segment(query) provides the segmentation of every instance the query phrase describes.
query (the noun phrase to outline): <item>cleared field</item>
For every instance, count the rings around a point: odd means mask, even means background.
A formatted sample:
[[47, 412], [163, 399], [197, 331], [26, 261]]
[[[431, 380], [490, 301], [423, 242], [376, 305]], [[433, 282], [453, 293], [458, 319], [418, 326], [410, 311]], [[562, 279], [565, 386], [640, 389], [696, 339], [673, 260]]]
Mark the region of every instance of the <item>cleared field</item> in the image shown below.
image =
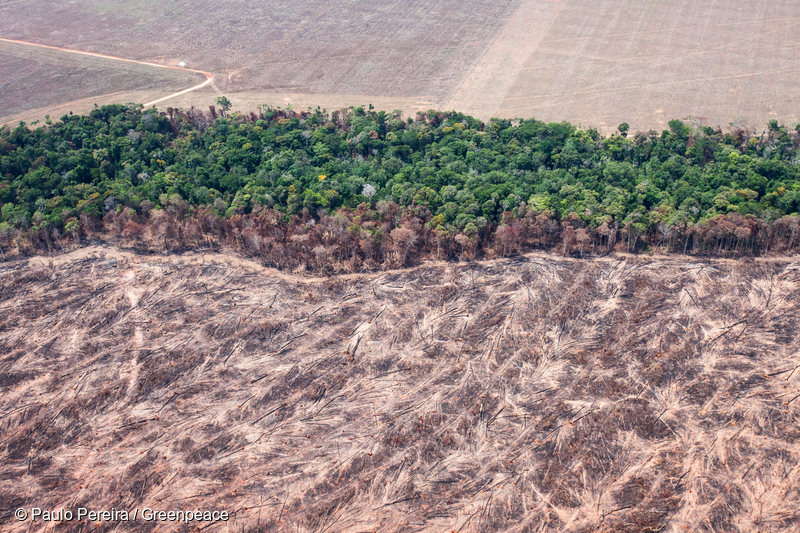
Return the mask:
[[203, 1], [188, 3], [178, 0], [158, 2], [88, 0], [74, 3], [46, 0], [0, 6], [0, 15], [10, 22], [4, 25], [4, 36], [138, 59], [165, 61], [185, 60], [191, 66], [216, 73], [219, 89], [231, 92], [307, 93], [414, 97], [423, 96], [437, 102], [444, 100], [465, 69], [469, 69], [514, 9], [512, 0], [443, 0], [394, 0], [370, 1], [315, 0], [304, 2], [277, 0], [256, 3]]
[[701, 125], [728, 127], [730, 123], [762, 129], [772, 117], [792, 126], [800, 119], [800, 86], [796, 83], [800, 70], [800, 8], [791, 0], [739, 2], [653, 1], [630, 0], [548, 1], [558, 13], [538, 43], [535, 39], [514, 39], [483, 59], [492, 64], [516, 47], [528, 47], [527, 58], [521, 66], [505, 74], [514, 80], [505, 92], [495, 91], [494, 83], [472, 84], [466, 91], [471, 100], [453, 99], [447, 107], [468, 107], [481, 116], [535, 117], [547, 120], [566, 120], [586, 126], [615, 127], [624, 120], [634, 129], [664, 128], [671, 118], [691, 119]]
[[[404, 116], [413, 117], [417, 111], [428, 110], [436, 107], [436, 103], [424, 98], [371, 96], [344, 94], [319, 94], [288, 92], [284, 93], [264, 92], [237, 92], [225, 94], [231, 100], [234, 109], [245, 112], [257, 111], [260, 105], [264, 104], [285, 109], [290, 105], [297, 111], [306, 111], [310, 106], [313, 110], [318, 106], [329, 111], [354, 106], [362, 106], [366, 108], [371, 103], [375, 108], [389, 111], [398, 110], [402, 111]], [[193, 106], [205, 109], [209, 106], [215, 104], [216, 93], [209, 89], [192, 92], [166, 101], [158, 105], [187, 108]]]
[[[457, 109], [484, 119], [494, 116], [567, 120], [609, 131], [625, 120], [635, 129], [664, 128], [671, 118], [689, 119], [703, 125], [761, 127], [772, 117], [790, 125], [800, 120], [800, 87], [795, 81], [800, 70], [800, 13], [794, 0], [754, 0], [748, 3], [641, 0], [482, 0], [352, 1], [336, 0], [243, 2], [95, 0], [68, 3], [52, 0], [0, 3], [3, 36], [174, 65], [182, 59], [193, 67], [216, 73], [219, 89], [234, 94], [243, 102], [265, 103], [295, 94], [304, 106], [382, 104], [387, 108], [414, 111], [430, 108]], [[207, 105], [209, 98], [200, 94], [162, 105]], [[46, 101], [60, 101], [58, 83], [40, 92], [55, 91]], [[0, 73], [7, 77], [10, 67], [0, 64]]]
[[94, 107], [94, 103], [105, 104], [112, 103], [147, 102], [197, 84], [203, 80], [200, 76], [181, 71], [157, 68], [94, 57], [0, 41], [0, 123], [43, 118], [48, 113], [54, 121], [67, 112], [88, 112]]
[[[797, 531], [800, 524], [800, 371], [797, 306], [800, 283], [797, 261], [691, 261], [664, 258], [575, 260], [533, 254], [510, 261], [424, 265], [414, 269], [316, 279], [284, 274], [227, 254], [135, 255], [106, 247], [92, 247], [64, 255], [2, 264], [0, 281], [0, 517], [6, 531], [29, 531], [32, 524], [12, 520], [18, 507], [229, 511], [231, 519], [208, 530], [224, 532], [489, 532]], [[133, 523], [105, 522], [99, 530], [152, 531], [141, 518]], [[160, 524], [156, 531], [189, 531], [209, 524]], [[57, 531], [88, 531], [93, 525], [75, 521], [60, 525]]]

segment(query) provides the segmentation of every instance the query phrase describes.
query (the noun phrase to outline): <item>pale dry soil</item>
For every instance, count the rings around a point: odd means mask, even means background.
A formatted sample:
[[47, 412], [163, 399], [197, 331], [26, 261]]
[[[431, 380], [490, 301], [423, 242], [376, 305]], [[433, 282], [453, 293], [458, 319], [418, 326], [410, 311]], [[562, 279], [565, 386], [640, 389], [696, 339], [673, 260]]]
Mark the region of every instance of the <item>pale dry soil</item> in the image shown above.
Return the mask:
[[[678, 118], [703, 126], [763, 129], [771, 118], [793, 127], [800, 119], [800, 86], [795, 82], [800, 66], [800, 19], [795, 0], [754, 0], [750, 2], [626, 0], [422, 0], [348, 1], [338, 0], [239, 2], [168, 0], [83, 0], [79, 2], [28, 0], [0, 4], [4, 37], [168, 64], [187, 61], [191, 67], [215, 73], [217, 86], [246, 112], [259, 104], [292, 101], [296, 108], [323, 106], [333, 108], [372, 104], [387, 111], [401, 109], [409, 116], [431, 108], [462, 111], [484, 120], [494, 117], [567, 121], [611, 133], [623, 120], [634, 130], [665, 129], [669, 120]], [[207, 108], [212, 92], [197, 92], [158, 105]], [[49, 75], [43, 73], [41, 92], [65, 97]], [[99, 95], [81, 93], [72, 100], [91, 97], [98, 103], [109, 103], [121, 87]], [[0, 77], [9, 79], [16, 91], [20, 82], [9, 67], [0, 64]], [[87, 84], [100, 83], [102, 76], [87, 74]], [[42, 108], [31, 102], [28, 109], [41, 116]]]
[[[609, 132], [625, 120], [633, 130], [666, 129], [668, 120], [683, 119], [702, 126], [763, 129], [771, 118], [793, 127], [799, 120], [800, 89], [794, 81], [800, 68], [800, 13], [792, 0], [756, 0], [748, 3], [638, 0], [531, 0], [521, 2], [519, 14], [530, 13], [524, 39], [512, 31], [492, 44], [493, 53], [485, 55], [475, 70], [492, 74], [468, 85], [464, 98], [454, 97], [445, 107], [467, 107], [479, 115], [488, 114], [503, 117], [535, 117], [551, 121], [564, 120]], [[514, 65], [500, 77], [492, 72], [505, 58], [514, 57]], [[498, 91], [494, 80], [504, 80]]]
[[19, 121], [32, 122], [36, 119], [43, 123], [47, 114], [54, 121], [71, 111], [75, 113], [88, 113], [98, 104], [148, 102], [171, 94], [201, 82], [205, 78], [186, 72], [159, 68], [76, 54], [65, 51], [38, 48], [20, 44], [0, 41], [0, 124], [7, 123], [14, 125]]
[[[4, 19], [3, 37], [156, 62], [186, 61], [191, 67], [215, 73], [217, 86], [224, 92], [281, 95], [346, 95], [343, 105], [379, 104], [378, 99], [399, 97], [402, 101], [387, 106], [388, 110], [404, 108], [402, 99], [442, 102], [464, 69], [468, 69], [514, 9], [514, 0], [424, 0], [348, 1], [334, 0], [245, 2], [227, 2], [171, 0], [159, 1], [95, 0], [67, 3], [56, 0], [0, 4], [0, 16]], [[206, 98], [201, 95], [190, 105], [205, 106]], [[313, 107], [326, 103], [314, 101]]]
[[[230, 522], [209, 526], [208, 531], [350, 532], [361, 531], [672, 531], [797, 531], [800, 526], [800, 354], [798, 350], [799, 260], [741, 261], [622, 257], [577, 260], [539, 254], [483, 263], [428, 263], [410, 269], [326, 278], [279, 272], [229, 253], [139, 255], [105, 246], [95, 246], [52, 258], [36, 258], [0, 265], [0, 520], [4, 531], [28, 531], [31, 524], [11, 520], [15, 508], [217, 509], [231, 512]], [[86, 531], [92, 524], [59, 524], [57, 531]], [[152, 523], [123, 523], [125, 531], [149, 531]], [[193, 528], [171, 524], [157, 530], [189, 531]], [[108, 532], [121, 524], [93, 524]]]

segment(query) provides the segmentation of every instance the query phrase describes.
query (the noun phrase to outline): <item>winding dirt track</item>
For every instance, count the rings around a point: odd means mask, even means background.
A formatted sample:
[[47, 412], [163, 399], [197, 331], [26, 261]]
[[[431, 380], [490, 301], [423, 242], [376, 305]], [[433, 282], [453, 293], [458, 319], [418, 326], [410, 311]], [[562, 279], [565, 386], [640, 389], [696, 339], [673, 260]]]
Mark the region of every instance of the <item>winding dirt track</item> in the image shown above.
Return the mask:
[[148, 66], [182, 71], [200, 74], [206, 76], [206, 80], [199, 84], [144, 104], [146, 108], [161, 102], [202, 88], [208, 85], [212, 86], [216, 92], [220, 93], [219, 89], [214, 85], [214, 73], [181, 67], [165, 65], [154, 63], [89, 52], [73, 50], [66, 48], [45, 45], [19, 40], [0, 38], [0, 42], [6, 42], [71, 53], [124, 62]]

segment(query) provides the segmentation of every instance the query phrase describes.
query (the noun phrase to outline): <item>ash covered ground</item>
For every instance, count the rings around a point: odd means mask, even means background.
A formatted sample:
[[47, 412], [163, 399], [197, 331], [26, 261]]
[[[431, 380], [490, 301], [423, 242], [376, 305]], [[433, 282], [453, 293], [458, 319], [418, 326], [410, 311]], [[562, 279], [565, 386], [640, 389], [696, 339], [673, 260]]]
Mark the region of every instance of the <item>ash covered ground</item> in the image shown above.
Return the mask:
[[13, 520], [17, 507], [229, 511], [231, 519], [208, 526], [207, 531], [351, 532], [362, 531], [799, 531], [800, 523], [798, 299], [799, 263], [790, 261], [710, 261], [629, 257], [576, 260], [538, 255], [484, 263], [430, 264], [407, 270], [318, 278], [289, 275], [223, 253], [149, 256], [96, 247], [51, 259], [37, 259], [0, 265], [0, 522], [3, 530], [110, 531], [192, 531], [198, 524], [135, 522], [35, 524]]

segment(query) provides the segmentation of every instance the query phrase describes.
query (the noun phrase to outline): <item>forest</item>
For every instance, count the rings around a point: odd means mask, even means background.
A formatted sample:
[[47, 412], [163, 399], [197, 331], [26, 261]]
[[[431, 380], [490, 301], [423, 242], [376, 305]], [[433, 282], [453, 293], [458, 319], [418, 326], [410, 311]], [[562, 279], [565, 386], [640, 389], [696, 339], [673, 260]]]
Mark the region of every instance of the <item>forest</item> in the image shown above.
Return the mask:
[[526, 119], [480, 121], [460, 113], [431, 111], [406, 119], [400, 113], [361, 108], [302, 111], [261, 106], [258, 113], [235, 113], [223, 98], [221, 108], [160, 111], [137, 104], [98, 107], [87, 116], [68, 115], [39, 124], [0, 127], [0, 243], [2, 258], [61, 252], [98, 239], [141, 250], [174, 250], [229, 246], [275, 267], [324, 271], [406, 265], [426, 259], [457, 260], [510, 256], [536, 249], [577, 256], [624, 252], [728, 256], [790, 254], [797, 248], [800, 204], [800, 129], [788, 129], [773, 119], [763, 132], [692, 127], [679, 120], [669, 121], [669, 130], [633, 133], [622, 123], [618, 133], [604, 138], [596, 130]]

